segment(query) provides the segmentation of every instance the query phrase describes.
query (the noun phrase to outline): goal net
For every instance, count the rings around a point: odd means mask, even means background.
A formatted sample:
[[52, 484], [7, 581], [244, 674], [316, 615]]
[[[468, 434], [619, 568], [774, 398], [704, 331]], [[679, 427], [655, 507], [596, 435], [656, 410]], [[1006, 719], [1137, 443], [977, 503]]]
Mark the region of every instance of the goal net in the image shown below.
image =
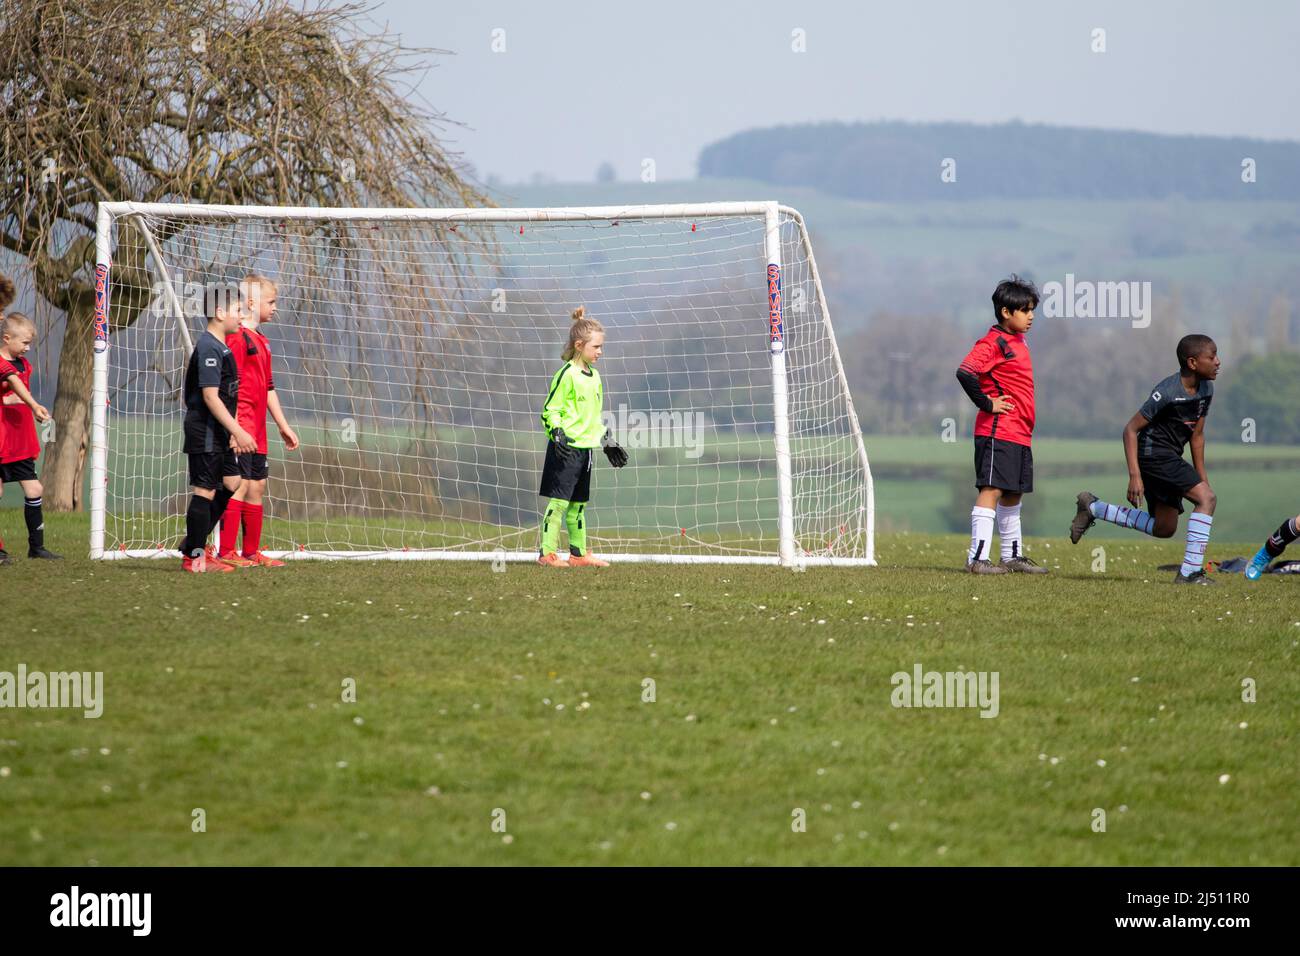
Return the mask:
[[539, 551], [539, 486], [546, 441], [538, 416], [565, 343], [572, 309], [581, 305], [607, 329], [602, 374], [607, 424], [631, 457], [628, 467], [615, 471], [597, 453], [588, 522], [592, 553], [614, 560], [812, 564], [874, 564], [871, 474], [806, 229], [798, 212], [771, 202], [558, 209], [324, 209], [104, 203], [99, 214], [92, 436], [92, 557], [177, 557], [189, 492], [181, 436], [185, 368], [193, 343], [205, 329], [204, 298], [256, 272], [275, 280], [279, 310], [262, 329], [271, 344], [276, 394], [302, 445], [290, 453], [269, 423], [269, 468], [262, 550], [276, 557], [533, 560]]

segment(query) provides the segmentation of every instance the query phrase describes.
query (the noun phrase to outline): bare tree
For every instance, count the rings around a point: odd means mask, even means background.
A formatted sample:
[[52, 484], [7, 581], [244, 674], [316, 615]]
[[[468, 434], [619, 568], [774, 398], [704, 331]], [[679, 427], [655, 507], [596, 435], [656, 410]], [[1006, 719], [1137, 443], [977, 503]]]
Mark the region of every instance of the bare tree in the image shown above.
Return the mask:
[[[365, 28], [368, 6], [327, 1], [300, 8], [284, 0], [115, 0], [109, 4], [66, 0], [5, 0], [0, 19], [0, 247], [24, 259], [34, 293], [66, 317], [53, 410], [57, 439], [48, 445], [43, 469], [46, 503], [59, 510], [79, 509], [87, 443], [93, 336], [95, 212], [99, 200], [326, 206], [469, 206], [489, 204], [438, 140], [447, 118], [419, 102], [410, 85], [438, 50], [408, 48], [387, 33]], [[131, 325], [149, 303], [144, 246], [123, 242], [114, 253], [115, 289], [109, 322], [115, 330]], [[448, 241], [468, 245], [479, 241], [472, 230], [459, 230]]]

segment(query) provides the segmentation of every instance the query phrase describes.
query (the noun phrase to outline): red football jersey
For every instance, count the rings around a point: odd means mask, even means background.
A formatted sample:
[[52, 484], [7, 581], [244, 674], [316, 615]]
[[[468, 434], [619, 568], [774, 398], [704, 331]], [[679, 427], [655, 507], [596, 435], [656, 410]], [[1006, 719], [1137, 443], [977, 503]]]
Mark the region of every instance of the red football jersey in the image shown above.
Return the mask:
[[[3, 434], [3, 443], [0, 447], [0, 463], [9, 463], [37, 458], [41, 452], [36, 430], [34, 414], [26, 404], [21, 402], [17, 404], [3, 404], [0, 414], [4, 421]], [[31, 363], [21, 358], [6, 361], [0, 357], [0, 402], [13, 393], [10, 376], [16, 376], [30, 391]]]
[[[13, 374], [15, 371], [12, 366], [7, 360], [0, 358], [0, 388], [4, 388], [3, 383], [9, 374]], [[7, 427], [3, 413], [0, 410], [0, 452], [3, 451], [7, 433]]]
[[1015, 406], [1014, 411], [1000, 414], [982, 411], [977, 412], [974, 435], [988, 436], [1027, 446], [1031, 445], [1035, 417], [1032, 361], [1024, 335], [1011, 333], [994, 324], [985, 336], [978, 341], [962, 362], [960, 367], [978, 375], [981, 391], [991, 399], [1000, 396], [1009, 398]]
[[238, 402], [236, 416], [238, 423], [255, 438], [258, 454], [267, 454], [267, 434], [268, 394], [274, 388], [268, 339], [259, 331], [241, 328], [226, 337], [226, 344], [232, 351], [239, 375]]

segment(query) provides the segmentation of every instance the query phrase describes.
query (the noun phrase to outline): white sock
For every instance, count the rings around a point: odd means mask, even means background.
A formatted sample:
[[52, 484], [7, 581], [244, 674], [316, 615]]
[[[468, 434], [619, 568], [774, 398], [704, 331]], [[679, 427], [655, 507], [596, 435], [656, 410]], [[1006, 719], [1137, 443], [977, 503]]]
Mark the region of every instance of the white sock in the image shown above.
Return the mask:
[[968, 555], [968, 565], [979, 559], [988, 559], [993, 535], [995, 512], [991, 509], [975, 506], [971, 511], [972, 540]]
[[1181, 574], [1188, 576], [1203, 568], [1204, 556], [1210, 535], [1212, 524], [1212, 515], [1193, 512], [1189, 517], [1187, 531], [1185, 552], [1180, 569]]
[[1020, 514], [1021, 514], [1021, 503], [1011, 506], [1005, 506], [999, 503], [996, 507], [997, 528], [1000, 541], [1002, 562], [1005, 562], [1023, 555]]

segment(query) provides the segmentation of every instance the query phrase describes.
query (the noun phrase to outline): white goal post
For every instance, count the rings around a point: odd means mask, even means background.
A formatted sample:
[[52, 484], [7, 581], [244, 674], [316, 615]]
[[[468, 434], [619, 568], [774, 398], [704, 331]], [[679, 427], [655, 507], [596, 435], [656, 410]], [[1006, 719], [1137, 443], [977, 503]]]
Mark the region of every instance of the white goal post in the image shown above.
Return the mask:
[[204, 300], [255, 272], [276, 281], [279, 310], [264, 328], [273, 354], [276, 394], [302, 445], [287, 452], [270, 423], [264, 552], [281, 558], [532, 561], [538, 554], [539, 482], [546, 441], [538, 416], [567, 335], [570, 310], [581, 305], [607, 329], [602, 372], [606, 421], [632, 461], [619, 471], [595, 455], [588, 532], [592, 552], [611, 561], [857, 566], [875, 565], [873, 480], [807, 229], [798, 211], [771, 201], [560, 208], [390, 209], [101, 203], [98, 208], [90, 483], [91, 558], [176, 558], [189, 494], [186, 457], [181, 453], [182, 389], [188, 355], [205, 327]]

